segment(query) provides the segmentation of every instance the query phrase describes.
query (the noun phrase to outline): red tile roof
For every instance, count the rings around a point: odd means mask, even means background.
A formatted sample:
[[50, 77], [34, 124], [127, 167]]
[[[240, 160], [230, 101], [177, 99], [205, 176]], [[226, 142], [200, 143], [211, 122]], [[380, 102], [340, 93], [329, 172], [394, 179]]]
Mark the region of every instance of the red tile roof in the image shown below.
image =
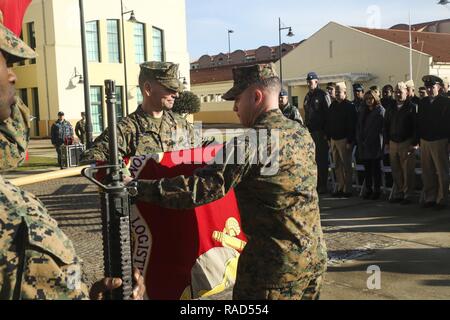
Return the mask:
[[[224, 66], [207, 68], [197, 69], [191, 69], [190, 72], [191, 83], [192, 85], [204, 83], [229, 81], [233, 80], [233, 76], [232, 69], [238, 65], [226, 65]], [[276, 60], [272, 60], [268, 61], [262, 61], [254, 62], [256, 61], [240, 64], [239, 66], [247, 65], [251, 65], [257, 63], [268, 63], [278, 61]]]
[[[434, 26], [438, 25], [442, 23], [446, 23], [450, 22], [450, 19], [445, 19], [443, 20], [439, 20], [428, 22], [421, 23], [412, 25], [412, 30], [416, 31], [421, 32], [428, 27]], [[409, 30], [409, 25], [407, 24], [398, 24], [394, 26], [389, 29], [405, 30]]]
[[[443, 33], [421, 32], [412, 32], [413, 45], [413, 49], [431, 55], [433, 58], [434, 62], [439, 62], [450, 63], [450, 34]], [[356, 29], [361, 31], [384, 39], [404, 46], [409, 48], [409, 31], [386, 29], [373, 29], [358, 27], [353, 27]]]
[[[294, 49], [303, 42], [297, 42], [299, 43], [295, 43], [289, 44], [283, 43], [283, 52], [285, 52], [285, 47], [287, 47], [289, 48], [287, 52], [286, 53]], [[261, 47], [257, 49], [241, 50], [235, 50], [238, 51], [243, 51], [247, 57], [249, 56], [253, 56], [256, 54], [257, 50], [261, 48]], [[279, 47], [280, 46], [271, 46], [273, 47], [268, 47], [270, 48], [272, 53], [276, 53]], [[224, 53], [219, 53], [221, 54], [210, 56], [212, 60], [216, 58], [217, 56], [225, 54], [226, 55], [228, 55]], [[191, 62], [191, 64], [194, 64], [199, 62], [198, 58], [196, 61]]]

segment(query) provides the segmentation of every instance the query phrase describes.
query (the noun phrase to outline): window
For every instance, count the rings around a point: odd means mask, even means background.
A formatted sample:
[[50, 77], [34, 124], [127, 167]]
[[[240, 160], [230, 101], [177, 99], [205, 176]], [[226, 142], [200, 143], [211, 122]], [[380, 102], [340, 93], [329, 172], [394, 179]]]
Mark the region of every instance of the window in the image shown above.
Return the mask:
[[91, 62], [100, 62], [100, 51], [98, 27], [98, 21], [93, 21], [91, 22], [87, 22], [86, 25], [86, 37], [87, 47], [88, 61]]
[[91, 113], [93, 129], [93, 133], [95, 134], [99, 134], [103, 132], [103, 119], [102, 96], [102, 87], [97, 86], [99, 87], [91, 87], [90, 89], [91, 109]]
[[121, 61], [120, 47], [119, 26], [119, 21], [117, 20], [107, 20], [107, 34], [108, 48], [109, 62], [112, 63], [120, 63]]
[[[25, 60], [23, 60], [15, 64], [8, 64], [8, 69], [9, 67], [18, 66], [24, 66], [25, 64]], [[24, 40], [23, 35], [23, 31], [20, 36], [20, 39], [23, 41]]]
[[146, 51], [145, 46], [146, 48], [145, 41], [145, 25], [141, 23], [135, 23], [134, 29], [134, 33], [135, 55], [135, 61], [138, 65], [146, 61], [146, 55], [145, 53]]
[[[35, 23], [33, 22], [29, 22], [31, 23], [27, 23], [28, 42], [28, 45], [34, 50], [36, 49], [36, 45], [35, 30]], [[30, 62], [30, 64], [34, 64], [36, 63], [36, 59], [32, 59]]]
[[143, 97], [140, 87], [138, 86], [136, 90], [136, 98], [139, 106], [140, 105], [143, 103]]
[[19, 96], [25, 105], [28, 106], [28, 102], [27, 89], [20, 89], [18, 90]]
[[293, 96], [292, 98], [292, 102], [293, 106], [297, 107], [298, 109], [299, 107], [299, 97], [297, 96]]
[[118, 123], [121, 119], [122, 119], [124, 115], [123, 108], [123, 87], [121, 86], [116, 86], [116, 119]]
[[164, 61], [164, 42], [163, 31], [160, 29], [154, 27], [153, 30], [153, 60], [156, 61]]
[[32, 88], [32, 104], [33, 104], [31, 109], [32, 111], [32, 115], [35, 119], [32, 123], [32, 133], [34, 133], [34, 136], [40, 136], [39, 124], [40, 118], [40, 112], [39, 97], [39, 93], [38, 88]]

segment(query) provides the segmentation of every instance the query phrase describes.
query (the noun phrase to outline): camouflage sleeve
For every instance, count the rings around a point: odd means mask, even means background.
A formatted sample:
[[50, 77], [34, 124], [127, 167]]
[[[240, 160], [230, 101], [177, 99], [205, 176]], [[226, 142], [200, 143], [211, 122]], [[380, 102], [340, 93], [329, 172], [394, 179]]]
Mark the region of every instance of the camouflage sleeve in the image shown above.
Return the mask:
[[[84, 152], [81, 156], [80, 164], [88, 164], [93, 163], [97, 161], [109, 161], [109, 129], [106, 129], [100, 136], [96, 138], [94, 142], [92, 147]], [[133, 132], [131, 123], [122, 121], [117, 126], [118, 145], [119, 153], [119, 157], [122, 158], [133, 154]]]
[[23, 163], [28, 146], [30, 135], [30, 112], [26, 105], [17, 97], [17, 103], [11, 107], [11, 117], [4, 121], [0, 121], [0, 170], [5, 170], [17, 167], [18, 166]]
[[88, 290], [82, 270], [82, 261], [77, 257], [72, 243], [49, 215], [42, 203], [32, 195], [19, 189], [0, 177], [0, 225], [4, 226], [0, 231], [0, 299], [48, 300], [88, 299]]
[[224, 147], [214, 159], [214, 164], [209, 165], [201, 169], [196, 170], [192, 177], [180, 176], [171, 179], [153, 180], [138, 180], [138, 199], [145, 202], [155, 203], [167, 208], [180, 209], [186, 209], [198, 207], [215, 201], [222, 198], [254, 169], [256, 164], [256, 148], [252, 146], [248, 143], [236, 138]]
[[297, 110], [299, 109], [295, 107], [293, 108], [294, 110], [294, 120], [301, 124], [302, 126], [303, 124], [303, 120], [299, 110]]
[[214, 137], [205, 137], [203, 134], [202, 126], [201, 125], [199, 126], [191, 124], [190, 122], [183, 118], [183, 122], [184, 122], [183, 126], [187, 133], [187, 137], [189, 137], [190, 141], [190, 148], [195, 148], [206, 147], [215, 143], [216, 142]]

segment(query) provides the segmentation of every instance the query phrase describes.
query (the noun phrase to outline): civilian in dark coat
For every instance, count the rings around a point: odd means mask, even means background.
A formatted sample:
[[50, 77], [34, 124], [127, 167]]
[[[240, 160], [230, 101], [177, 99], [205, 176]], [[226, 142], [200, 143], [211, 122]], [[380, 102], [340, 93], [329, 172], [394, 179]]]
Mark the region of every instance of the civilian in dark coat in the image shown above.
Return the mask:
[[378, 200], [381, 195], [381, 160], [383, 156], [384, 147], [383, 138], [383, 129], [385, 109], [381, 106], [379, 98], [375, 91], [371, 90], [365, 94], [364, 98], [366, 105], [360, 113], [357, 125], [357, 138], [359, 158], [363, 161], [365, 168], [365, 183], [366, 191], [364, 195], [364, 199]]

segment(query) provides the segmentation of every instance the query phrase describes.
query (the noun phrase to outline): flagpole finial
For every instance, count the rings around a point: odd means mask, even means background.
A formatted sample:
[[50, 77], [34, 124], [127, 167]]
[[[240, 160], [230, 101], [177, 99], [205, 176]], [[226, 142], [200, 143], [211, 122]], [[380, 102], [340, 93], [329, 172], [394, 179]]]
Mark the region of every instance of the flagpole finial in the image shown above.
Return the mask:
[[0, 9], [0, 24], [4, 25], [3, 24], [3, 13]]

